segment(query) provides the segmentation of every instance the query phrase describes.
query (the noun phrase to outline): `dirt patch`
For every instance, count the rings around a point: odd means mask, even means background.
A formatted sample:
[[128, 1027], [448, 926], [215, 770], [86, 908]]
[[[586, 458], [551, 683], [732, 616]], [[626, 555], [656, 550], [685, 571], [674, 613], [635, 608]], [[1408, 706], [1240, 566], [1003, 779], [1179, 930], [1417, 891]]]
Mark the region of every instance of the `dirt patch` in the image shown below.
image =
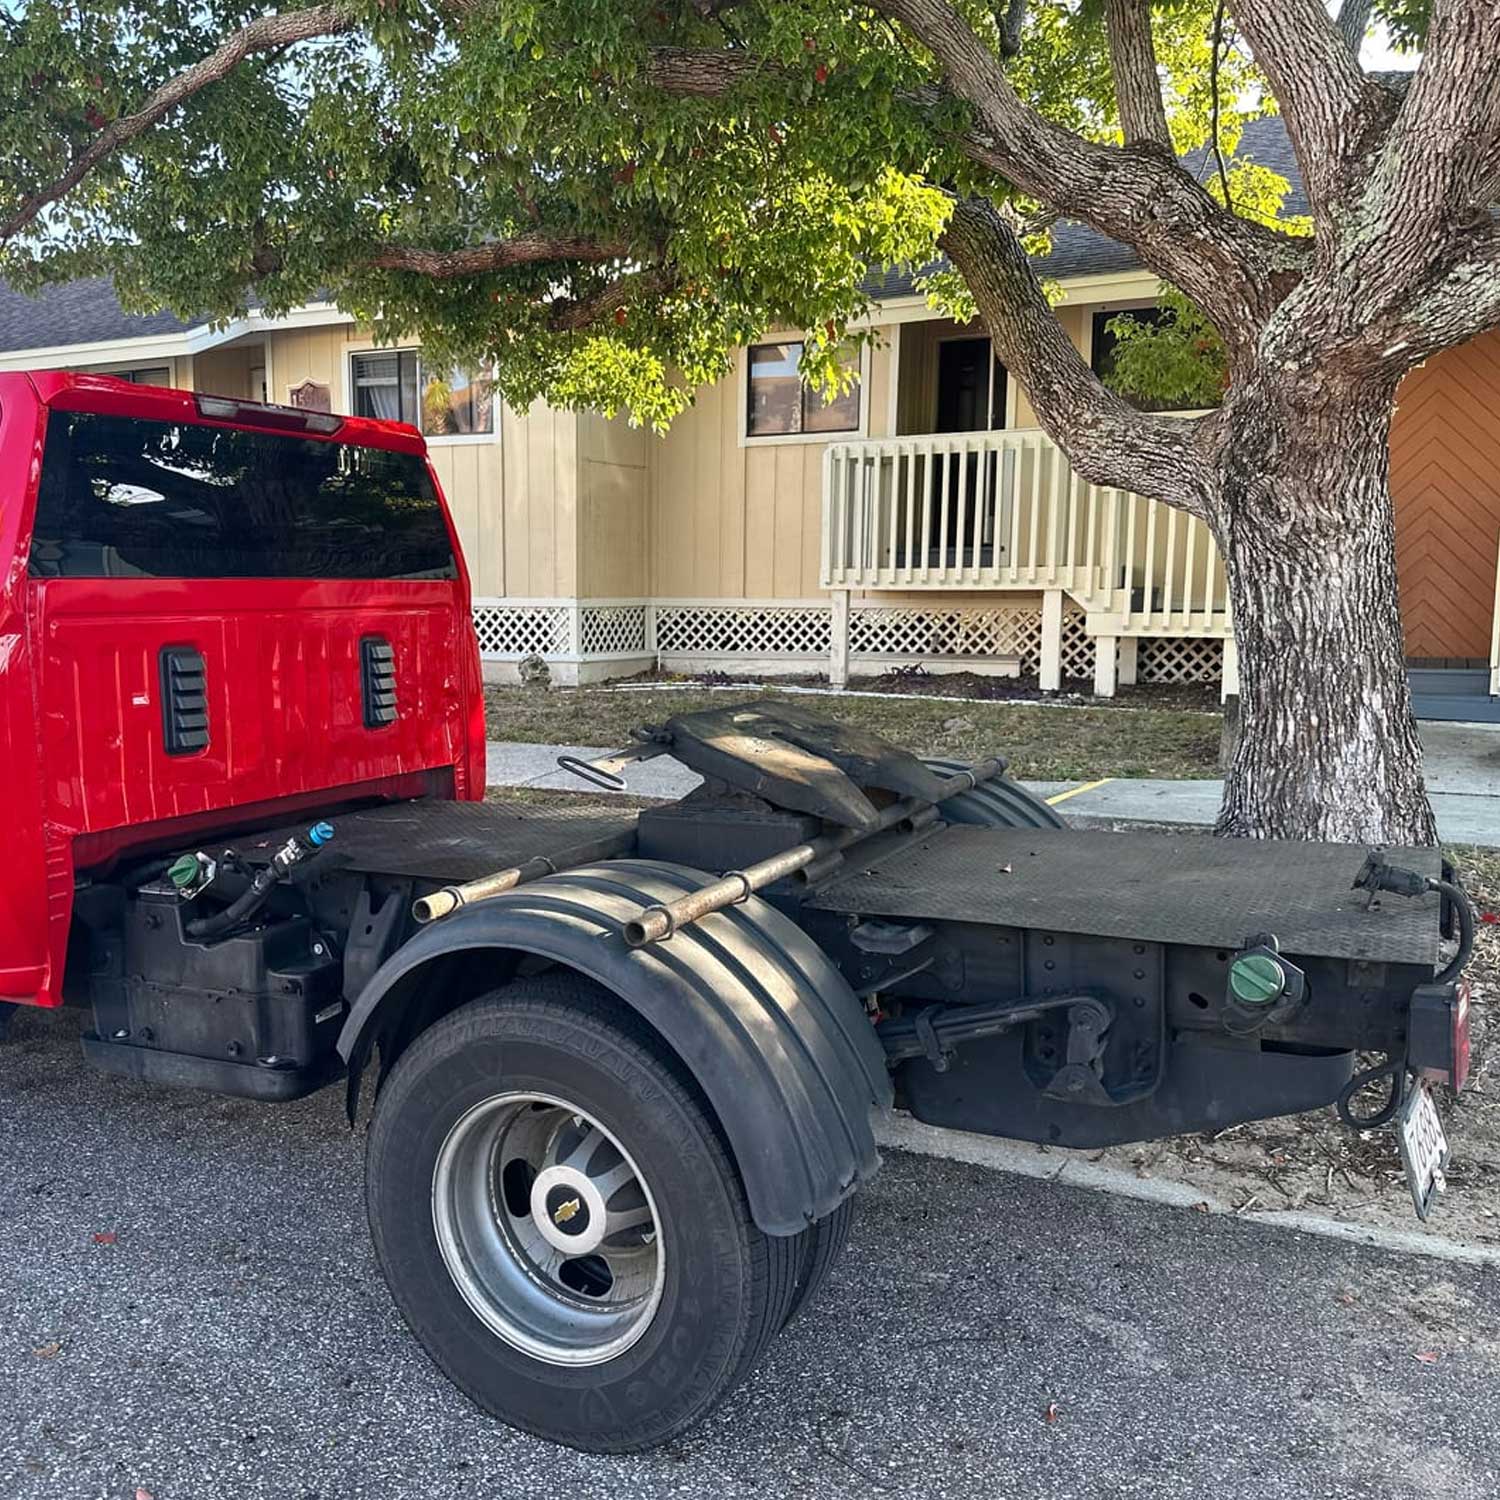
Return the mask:
[[[896, 667], [878, 676], [851, 676], [847, 685], [848, 691], [971, 699], [980, 702], [1029, 702], [1120, 709], [1150, 708], [1219, 714], [1222, 708], [1218, 683], [1151, 683], [1120, 686], [1113, 698], [1096, 697], [1089, 678], [1063, 679], [1060, 691], [1042, 691], [1036, 674], [1008, 677], [970, 672], [931, 672], [919, 665]], [[690, 686], [745, 686], [753, 690], [761, 681], [713, 671], [695, 674], [674, 674], [654, 669], [618, 683], [625, 686], [651, 683]], [[829, 689], [827, 674], [797, 674], [776, 677], [770, 686]]]

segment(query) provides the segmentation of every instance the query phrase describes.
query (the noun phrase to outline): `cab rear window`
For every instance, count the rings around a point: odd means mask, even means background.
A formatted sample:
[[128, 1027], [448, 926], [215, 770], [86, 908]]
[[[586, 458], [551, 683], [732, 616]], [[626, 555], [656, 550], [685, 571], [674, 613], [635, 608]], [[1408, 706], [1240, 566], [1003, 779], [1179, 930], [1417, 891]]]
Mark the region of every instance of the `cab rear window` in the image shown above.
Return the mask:
[[439, 499], [420, 456], [294, 436], [84, 413], [54, 412], [49, 416], [29, 567], [36, 577], [411, 579], [455, 578], [457, 571]]

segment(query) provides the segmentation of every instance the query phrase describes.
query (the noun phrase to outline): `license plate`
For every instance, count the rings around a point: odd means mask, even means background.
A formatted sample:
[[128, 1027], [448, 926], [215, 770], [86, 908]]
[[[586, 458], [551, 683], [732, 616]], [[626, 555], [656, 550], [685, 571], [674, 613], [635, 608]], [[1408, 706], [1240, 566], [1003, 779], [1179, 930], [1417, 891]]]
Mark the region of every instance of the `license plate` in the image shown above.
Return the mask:
[[1427, 1082], [1418, 1081], [1412, 1088], [1398, 1115], [1397, 1130], [1399, 1149], [1418, 1216], [1425, 1222], [1438, 1195], [1446, 1186], [1444, 1173], [1449, 1157], [1449, 1148], [1445, 1133]]

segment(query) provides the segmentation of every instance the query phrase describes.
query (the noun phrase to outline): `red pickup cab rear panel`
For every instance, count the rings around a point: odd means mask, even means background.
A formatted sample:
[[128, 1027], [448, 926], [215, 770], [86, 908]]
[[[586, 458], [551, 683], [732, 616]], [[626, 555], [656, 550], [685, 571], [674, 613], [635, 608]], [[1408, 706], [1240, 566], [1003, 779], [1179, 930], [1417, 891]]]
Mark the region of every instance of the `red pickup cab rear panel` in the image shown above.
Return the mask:
[[[241, 421], [205, 423], [190, 394], [142, 389], [98, 377], [0, 375], [0, 531], [6, 547], [4, 596], [0, 603], [0, 744], [5, 748], [13, 856], [0, 871], [0, 997], [57, 1004], [75, 876], [127, 850], [155, 846], [181, 829], [207, 830], [251, 812], [274, 820], [285, 808], [316, 806], [321, 793], [342, 800], [433, 791], [468, 799], [483, 796], [482, 700], [466, 577], [446, 506], [442, 516], [458, 562], [456, 578], [29, 577], [27, 559], [48, 408], [257, 431], [253, 410]], [[187, 647], [202, 655], [209, 730], [206, 750], [167, 754], [161, 697], [162, 648]], [[388, 642], [394, 652], [398, 714], [393, 724], [366, 726], [361, 675], [361, 642], [369, 636]], [[335, 436], [340, 443], [422, 454], [421, 438], [407, 428], [349, 419]]]
[[[460, 763], [464, 756], [462, 711], [466, 690], [449, 583], [374, 583], [226, 580], [214, 583], [215, 613], [195, 612], [192, 595], [204, 585], [162, 580], [49, 580], [36, 583], [43, 776], [50, 817], [73, 834], [143, 824], [228, 806]], [[202, 753], [170, 757], [164, 753], [158, 660], [162, 646], [192, 646], [205, 661], [210, 744]], [[363, 725], [359, 642], [372, 634], [390, 641], [401, 668], [397, 721], [374, 732]]]

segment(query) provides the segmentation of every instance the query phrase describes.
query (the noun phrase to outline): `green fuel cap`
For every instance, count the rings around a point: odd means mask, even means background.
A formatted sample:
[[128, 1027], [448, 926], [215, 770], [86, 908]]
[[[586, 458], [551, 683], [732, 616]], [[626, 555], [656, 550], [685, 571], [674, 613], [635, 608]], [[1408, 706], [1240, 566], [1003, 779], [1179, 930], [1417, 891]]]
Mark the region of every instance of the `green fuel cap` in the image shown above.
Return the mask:
[[199, 862], [194, 854], [184, 854], [174, 861], [169, 870], [169, 877], [174, 887], [181, 889], [191, 884], [199, 875]]
[[1286, 973], [1278, 959], [1266, 952], [1253, 952], [1236, 957], [1229, 970], [1229, 987], [1234, 998], [1244, 1004], [1267, 1005], [1277, 1000], [1286, 989]]

